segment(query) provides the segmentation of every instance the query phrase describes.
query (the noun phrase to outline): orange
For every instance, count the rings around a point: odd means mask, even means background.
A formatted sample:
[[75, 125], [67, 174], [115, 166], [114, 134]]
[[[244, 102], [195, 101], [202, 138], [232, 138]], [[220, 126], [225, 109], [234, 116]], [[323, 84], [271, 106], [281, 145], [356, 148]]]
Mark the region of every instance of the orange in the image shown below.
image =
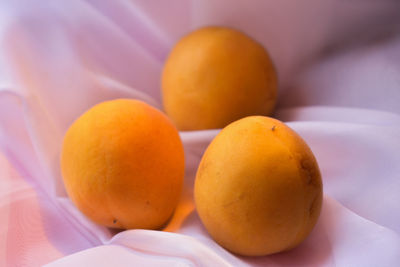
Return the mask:
[[182, 142], [176, 129], [167, 117], [156, 109], [140, 101], [127, 99], [119, 99], [101, 103], [93, 107], [77, 119], [69, 128], [64, 139], [61, 156], [61, 165], [63, 180], [68, 194], [77, 207], [88, 217], [95, 222], [105, 226], [116, 228], [136, 228], [157, 229], [164, 225], [171, 216], [179, 200], [183, 184], [184, 170], [184, 154]]
[[205, 27], [188, 34], [179, 41], [172, 50], [165, 64], [162, 75], [162, 92], [164, 109], [180, 130], [193, 130], [221, 128], [236, 120], [249, 115], [270, 115], [273, 111], [275, 105], [277, 93], [277, 75], [271, 60], [264, 47], [248, 36], [236, 30], [223, 27]]
[[320, 172], [315, 157], [310, 149], [300, 136], [282, 122], [271, 118], [260, 116], [252, 116], [237, 121], [229, 125], [221, 131], [211, 143], [204, 154], [198, 169], [195, 182], [195, 204], [201, 220], [212, 237], [221, 245], [232, 252], [249, 256], [261, 256], [291, 249], [301, 243], [310, 233], [318, 219], [322, 203], [322, 184]]

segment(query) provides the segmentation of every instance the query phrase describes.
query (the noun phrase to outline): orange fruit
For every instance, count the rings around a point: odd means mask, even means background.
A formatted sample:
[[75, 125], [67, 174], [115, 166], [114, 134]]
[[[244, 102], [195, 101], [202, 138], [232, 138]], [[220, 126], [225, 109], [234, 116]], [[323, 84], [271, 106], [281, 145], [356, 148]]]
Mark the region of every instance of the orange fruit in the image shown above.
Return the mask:
[[141, 101], [126, 99], [119, 99], [101, 103], [88, 110], [71, 125], [65, 136], [62, 148], [61, 159], [61, 167], [63, 179], [67, 192], [73, 202], [84, 214], [95, 222], [105, 226], [116, 228], [137, 228], [156, 229], [162, 226], [171, 217], [180, 197], [183, 183], [184, 171], [184, 154], [182, 142], [176, 129], [167, 117], [156, 109]]
[[322, 184], [320, 172], [315, 157], [310, 149], [300, 136], [282, 122], [271, 118], [260, 116], [252, 116], [237, 121], [224, 128], [210, 144], [203, 156], [197, 172], [194, 191], [197, 211], [204, 225], [212, 237], [222, 246], [235, 253], [250, 256], [261, 256], [291, 249], [301, 243], [310, 233], [318, 219], [322, 203]]
[[172, 50], [165, 64], [162, 75], [162, 92], [164, 109], [180, 130], [193, 130], [221, 128], [236, 120], [249, 115], [270, 115], [273, 111], [276, 102], [277, 92], [277, 74], [270, 58], [263, 46], [244, 34], [236, 30], [223, 27], [206, 27], [195, 31], [182, 38]]

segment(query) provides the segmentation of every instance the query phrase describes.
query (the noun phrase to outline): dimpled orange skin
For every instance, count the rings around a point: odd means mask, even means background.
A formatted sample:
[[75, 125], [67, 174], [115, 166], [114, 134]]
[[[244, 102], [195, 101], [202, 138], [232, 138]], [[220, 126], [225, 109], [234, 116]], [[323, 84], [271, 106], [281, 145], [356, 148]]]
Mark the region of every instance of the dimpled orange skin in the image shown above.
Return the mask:
[[316, 160], [307, 144], [292, 130], [280, 121], [271, 118], [260, 116], [252, 116], [237, 121], [224, 128], [211, 143], [204, 154], [198, 169], [195, 182], [195, 201], [198, 214], [209, 233], [220, 245], [235, 253], [248, 256], [261, 256], [288, 250], [300, 244], [308, 235], [316, 223], [320, 213], [322, 202], [322, 182], [320, 172]]
[[182, 142], [176, 129], [166, 116], [156, 109], [141, 101], [126, 99], [119, 99], [101, 103], [93, 107], [76, 120], [67, 131], [64, 139], [61, 156], [61, 166], [63, 179], [67, 192], [74, 203], [84, 214], [95, 222], [108, 227], [129, 229], [133, 228], [156, 229], [162, 226], [171, 217], [180, 197], [183, 183], [184, 171], [184, 155]]
[[221, 128], [236, 120], [249, 115], [270, 115], [275, 107], [277, 92], [277, 74], [269, 56], [261, 45], [246, 35], [236, 30], [223, 27], [206, 27], [195, 31], [182, 38], [172, 50], [163, 69], [162, 80], [162, 92], [164, 109], [180, 130], [195, 130]]

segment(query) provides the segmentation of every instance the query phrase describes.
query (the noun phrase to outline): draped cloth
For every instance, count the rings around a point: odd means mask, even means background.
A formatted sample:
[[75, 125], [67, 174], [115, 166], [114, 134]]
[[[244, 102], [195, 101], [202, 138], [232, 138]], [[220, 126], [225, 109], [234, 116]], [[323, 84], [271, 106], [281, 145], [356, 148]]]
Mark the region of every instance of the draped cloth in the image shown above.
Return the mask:
[[[201, 1], [179, 0], [162, 1], [104, 0], [35, 1], [23, 0], [2, 0], [0, 7], [0, 266], [134, 266], [400, 266], [400, 14], [400, 2], [392, 0], [361, 0], [245, 1], [211, 0]], [[279, 77], [278, 103], [274, 117], [285, 122], [305, 139], [316, 156], [322, 174], [324, 186], [324, 201], [320, 219], [309, 237], [299, 246], [291, 251], [263, 257], [242, 257], [228, 252], [213, 241], [200, 222], [193, 201], [193, 184], [197, 165], [206, 147], [220, 129], [180, 132], [185, 148], [186, 168], [184, 189], [174, 217], [162, 231], [136, 230], [116, 231], [94, 224], [76, 209], [67, 196], [61, 179], [59, 161], [62, 139], [69, 125], [81, 114], [96, 103], [117, 98], [137, 98], [161, 109], [160, 78], [163, 65], [172, 46], [184, 34], [205, 25], [229, 26], [243, 31], [267, 48], [276, 66]]]

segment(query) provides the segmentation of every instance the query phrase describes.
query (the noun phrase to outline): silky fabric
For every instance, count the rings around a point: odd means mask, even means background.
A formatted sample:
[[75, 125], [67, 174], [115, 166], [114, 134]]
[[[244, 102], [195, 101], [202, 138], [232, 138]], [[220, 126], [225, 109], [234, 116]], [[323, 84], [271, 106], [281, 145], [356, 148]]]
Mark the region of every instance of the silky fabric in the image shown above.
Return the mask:
[[[54, 1], [3, 0], [0, 4], [0, 216], [0, 266], [229, 266], [400, 266], [400, 126], [400, 2], [391, 0], [362, 0], [354, 1], [320, 0], [183, 1], [82, 0]], [[267, 48], [276, 66], [279, 77], [278, 103], [274, 117], [285, 122], [304, 138], [314, 152], [321, 170], [324, 187], [324, 200], [320, 219], [308, 238], [299, 246], [291, 251], [263, 257], [243, 257], [230, 253], [214, 242], [200, 222], [193, 200], [193, 188], [195, 173], [203, 152], [220, 129], [179, 132], [185, 147], [186, 170], [184, 188], [180, 202], [170, 223], [160, 231], [136, 230], [116, 231], [95, 224], [78, 211], [66, 194], [61, 177], [59, 164], [62, 139], [69, 126], [80, 114], [101, 101], [119, 98], [133, 98], [142, 100], [162, 110], [160, 87], [162, 67], [174, 43], [186, 33], [205, 25], [216, 25], [232, 27], [243, 31]]]

